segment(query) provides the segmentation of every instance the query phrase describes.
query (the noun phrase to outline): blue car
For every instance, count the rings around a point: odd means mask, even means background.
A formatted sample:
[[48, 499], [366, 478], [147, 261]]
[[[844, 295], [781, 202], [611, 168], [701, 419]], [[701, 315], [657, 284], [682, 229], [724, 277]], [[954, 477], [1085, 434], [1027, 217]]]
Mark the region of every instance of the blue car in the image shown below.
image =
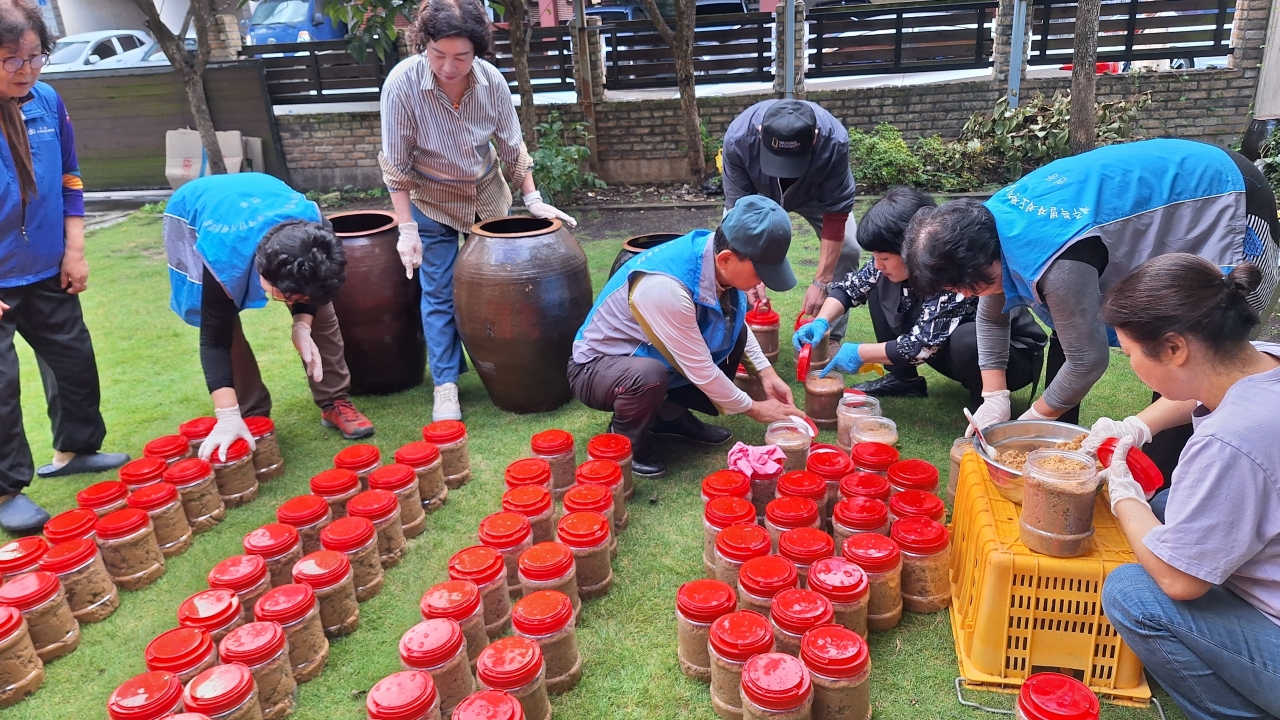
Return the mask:
[[336, 24], [319, 10], [320, 0], [265, 0], [259, 4], [249, 21], [246, 42], [251, 45], [282, 44], [343, 39], [348, 32], [344, 23]]

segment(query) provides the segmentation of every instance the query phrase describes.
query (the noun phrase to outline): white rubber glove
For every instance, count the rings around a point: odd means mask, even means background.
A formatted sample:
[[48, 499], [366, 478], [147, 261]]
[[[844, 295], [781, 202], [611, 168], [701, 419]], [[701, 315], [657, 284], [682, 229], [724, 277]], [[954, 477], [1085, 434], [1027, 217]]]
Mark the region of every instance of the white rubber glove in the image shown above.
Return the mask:
[[1034, 401], [1025, 413], [1019, 416], [1018, 420], [1054, 420], [1057, 418], [1050, 417], [1043, 415], [1036, 409]]
[[551, 205], [544, 202], [539, 190], [523, 195], [524, 205], [532, 216], [544, 219], [559, 219], [571, 228], [576, 228], [577, 224], [575, 219]]
[[217, 421], [213, 429], [201, 445], [198, 452], [199, 458], [210, 461], [216, 452], [218, 456], [218, 462], [225, 462], [227, 450], [236, 439], [244, 439], [249, 445], [251, 450], [256, 448], [256, 443], [251, 432], [242, 418], [239, 406], [227, 408], [215, 408], [215, 416]]
[[323, 378], [323, 370], [321, 357], [317, 346], [312, 337], [311, 326], [304, 322], [299, 321], [292, 324], [292, 341], [304, 364], [308, 377], [319, 383]]
[[1103, 477], [1107, 484], [1113, 515], [1119, 501], [1128, 498], [1138, 500], [1144, 504], [1148, 504], [1146, 495], [1142, 487], [1133, 477], [1127, 463], [1127, 456], [1134, 443], [1131, 438], [1125, 437], [1118, 440], [1109, 468], [1103, 471]]
[[[974, 422], [982, 429], [994, 424], [1008, 421], [1011, 416], [1011, 408], [1010, 391], [1006, 389], [1001, 391], [983, 392], [984, 402], [973, 415]], [[972, 425], [966, 429], [965, 438], [973, 435], [974, 429]]]
[[1109, 438], [1131, 439], [1133, 447], [1144, 445], [1152, 441], [1152, 432], [1145, 422], [1135, 416], [1130, 416], [1119, 422], [1106, 417], [1099, 418], [1092, 426], [1089, 434], [1082, 444], [1082, 449], [1091, 453], [1095, 453], [1100, 445]]
[[422, 242], [416, 221], [398, 224], [399, 237], [396, 248], [402, 262], [406, 270], [406, 277], [412, 279], [414, 270], [420, 266], [422, 261]]

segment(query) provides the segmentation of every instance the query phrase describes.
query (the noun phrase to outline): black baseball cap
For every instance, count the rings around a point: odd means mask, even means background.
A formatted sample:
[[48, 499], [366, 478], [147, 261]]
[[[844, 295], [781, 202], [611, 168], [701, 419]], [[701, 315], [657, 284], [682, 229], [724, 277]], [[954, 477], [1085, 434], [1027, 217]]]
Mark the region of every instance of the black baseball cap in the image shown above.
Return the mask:
[[812, 156], [817, 120], [814, 110], [807, 102], [796, 100], [780, 100], [766, 110], [762, 120], [762, 141], [761, 168], [768, 177], [799, 178], [805, 174]]
[[758, 195], [749, 195], [740, 199], [724, 218], [721, 227], [732, 249], [749, 258], [762, 282], [771, 290], [785, 292], [796, 286], [797, 282], [786, 256], [790, 246], [792, 230], [789, 216], [784, 209], [771, 199]]

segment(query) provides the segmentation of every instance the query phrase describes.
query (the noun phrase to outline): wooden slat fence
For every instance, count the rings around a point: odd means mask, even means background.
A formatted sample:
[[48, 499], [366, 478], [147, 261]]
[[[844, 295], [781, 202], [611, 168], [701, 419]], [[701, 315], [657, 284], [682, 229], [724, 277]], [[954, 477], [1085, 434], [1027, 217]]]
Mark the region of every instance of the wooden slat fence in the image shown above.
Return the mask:
[[[1103, 0], [1100, 11], [1098, 61], [1125, 61], [1149, 59], [1170, 59], [1230, 55], [1230, 37], [1236, 0]], [[1034, 0], [1033, 31], [1030, 62], [1035, 64], [1070, 63], [1075, 29], [1075, 1], [1053, 0]]]
[[[766, 13], [698, 17], [694, 39], [694, 70], [697, 83], [764, 82], [772, 80], [773, 48], [773, 16]], [[670, 87], [675, 85], [675, 65], [672, 51], [648, 19], [600, 25], [601, 39], [604, 50], [605, 84], [608, 89]]]
[[867, 6], [820, 8], [809, 14], [809, 65], [806, 75], [810, 77], [831, 77], [898, 72], [918, 72], [989, 67], [991, 62], [993, 24], [998, 3], [994, 0], [933, 4], [915, 3], [898, 7]]
[[362, 62], [356, 60], [348, 51], [347, 40], [243, 46], [240, 57], [259, 57], [265, 68], [268, 92], [274, 105], [308, 103], [377, 101], [387, 74], [399, 58], [393, 55], [382, 61], [371, 51]]

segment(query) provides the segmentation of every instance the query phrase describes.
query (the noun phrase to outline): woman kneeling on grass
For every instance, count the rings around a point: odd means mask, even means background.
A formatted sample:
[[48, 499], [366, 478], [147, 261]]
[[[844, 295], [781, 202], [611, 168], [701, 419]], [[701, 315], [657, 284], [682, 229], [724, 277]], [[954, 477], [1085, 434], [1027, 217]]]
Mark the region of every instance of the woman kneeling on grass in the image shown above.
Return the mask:
[[1161, 255], [1140, 266], [1109, 293], [1102, 308], [1103, 320], [1113, 326], [1137, 376], [1162, 397], [1138, 415], [1154, 432], [1190, 422], [1195, 426], [1172, 477], [1171, 487], [1148, 502], [1123, 461], [1134, 441], [1131, 437], [1120, 438], [1107, 476], [1112, 509], [1140, 564], [1117, 567], [1106, 580], [1102, 598], [1105, 614], [1152, 674], [1191, 718], [1269, 718], [1280, 715], [1280, 422], [1280, 344], [1248, 341], [1260, 318], [1246, 300], [1262, 278], [1255, 265], [1241, 264], [1225, 277], [1217, 266], [1192, 254]]

